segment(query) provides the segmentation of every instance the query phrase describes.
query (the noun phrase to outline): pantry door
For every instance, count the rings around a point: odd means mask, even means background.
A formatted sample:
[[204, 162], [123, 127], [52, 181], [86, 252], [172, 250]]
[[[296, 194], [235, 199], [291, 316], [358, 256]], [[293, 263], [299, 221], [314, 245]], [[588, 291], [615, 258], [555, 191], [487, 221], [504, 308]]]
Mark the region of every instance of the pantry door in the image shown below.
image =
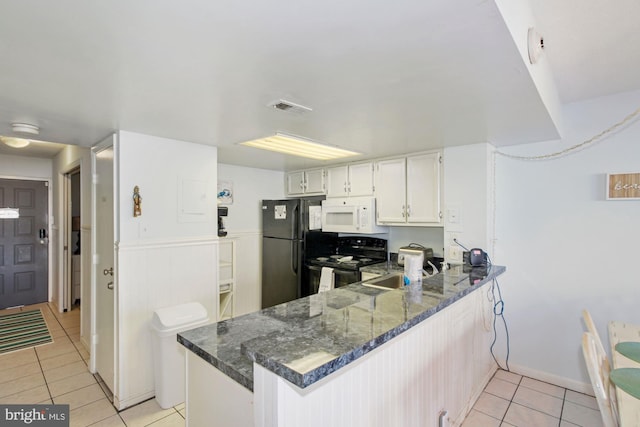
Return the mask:
[[0, 219], [0, 309], [17, 306], [34, 304], [48, 301], [48, 182], [42, 181], [0, 179], [0, 208], [17, 208], [19, 212], [19, 218], [6, 218]]

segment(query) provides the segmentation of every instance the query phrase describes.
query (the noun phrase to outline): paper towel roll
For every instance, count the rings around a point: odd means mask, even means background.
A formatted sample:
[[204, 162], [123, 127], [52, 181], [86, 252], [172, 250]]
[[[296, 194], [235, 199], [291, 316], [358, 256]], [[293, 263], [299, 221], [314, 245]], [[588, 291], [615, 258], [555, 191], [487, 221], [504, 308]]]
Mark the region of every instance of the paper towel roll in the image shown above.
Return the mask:
[[334, 281], [333, 268], [327, 267], [322, 267], [321, 273], [318, 293], [322, 292], [327, 291], [334, 288]]
[[420, 281], [422, 280], [422, 275], [424, 256], [421, 254], [412, 255], [406, 254], [404, 261], [404, 274], [411, 282]]

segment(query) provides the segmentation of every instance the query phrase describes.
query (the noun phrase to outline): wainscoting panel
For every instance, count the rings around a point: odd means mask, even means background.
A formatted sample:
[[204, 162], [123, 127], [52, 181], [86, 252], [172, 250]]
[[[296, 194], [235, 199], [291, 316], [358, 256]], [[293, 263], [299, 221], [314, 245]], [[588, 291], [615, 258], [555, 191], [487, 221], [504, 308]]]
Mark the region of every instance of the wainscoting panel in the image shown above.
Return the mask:
[[116, 397], [120, 405], [119, 409], [132, 405], [154, 395], [154, 388], [151, 320], [154, 310], [189, 302], [199, 302], [205, 307], [211, 320], [215, 320], [217, 291], [217, 239], [168, 241], [139, 244], [119, 245], [116, 251], [117, 255], [116, 269], [118, 278], [116, 286], [117, 304], [117, 370]]
[[492, 307], [486, 296], [492, 284], [488, 284], [343, 369], [331, 375], [306, 389], [302, 390], [254, 363], [255, 425], [287, 427], [344, 425], [368, 427], [405, 426], [437, 426], [441, 412], [446, 411], [449, 425], [458, 427], [497, 368], [489, 352], [492, 337], [490, 325]]

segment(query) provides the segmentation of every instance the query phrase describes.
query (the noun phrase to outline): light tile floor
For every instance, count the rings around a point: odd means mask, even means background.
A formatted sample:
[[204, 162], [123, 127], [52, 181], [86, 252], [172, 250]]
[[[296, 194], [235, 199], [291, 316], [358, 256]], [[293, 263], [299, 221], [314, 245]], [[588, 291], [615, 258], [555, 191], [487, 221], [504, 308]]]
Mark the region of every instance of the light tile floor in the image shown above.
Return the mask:
[[502, 370], [498, 370], [479, 398], [463, 423], [462, 427], [576, 427], [599, 427], [603, 426], [597, 403], [594, 397]]
[[[54, 343], [38, 347], [0, 355], [0, 404], [66, 403], [70, 405], [70, 426], [100, 426], [104, 427], [123, 426], [183, 427], [185, 423], [185, 411], [184, 404], [165, 410], [152, 399], [118, 413], [111, 403], [110, 393], [100, 378], [91, 374], [87, 366], [89, 354], [80, 342], [80, 309], [75, 309], [66, 313], [58, 313], [47, 304], [39, 304], [22, 309], [41, 308], [54, 339]], [[595, 398], [510, 372], [499, 370], [488, 384], [461, 427], [577, 427], [601, 427], [602, 423]], [[0, 314], [15, 312], [15, 310], [1, 310]]]
[[[54, 340], [51, 344], [0, 355], [0, 404], [70, 404], [70, 425], [79, 427], [94, 426], [111, 427], [122, 426], [185, 427], [185, 413], [184, 404], [165, 410], [152, 399], [119, 412], [113, 406], [110, 392], [99, 377], [90, 373], [88, 369], [89, 354], [80, 342], [80, 309], [75, 309], [65, 313], [59, 313], [47, 304], [43, 303], [22, 308], [21, 310], [41, 309]], [[20, 309], [0, 310], [0, 315], [15, 312]]]

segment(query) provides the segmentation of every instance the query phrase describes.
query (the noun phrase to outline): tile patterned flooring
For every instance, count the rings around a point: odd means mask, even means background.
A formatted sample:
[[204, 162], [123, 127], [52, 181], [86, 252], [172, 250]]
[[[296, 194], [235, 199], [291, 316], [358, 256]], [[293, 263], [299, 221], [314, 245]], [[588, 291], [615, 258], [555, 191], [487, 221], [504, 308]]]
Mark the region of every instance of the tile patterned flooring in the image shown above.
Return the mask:
[[[100, 378], [91, 374], [88, 370], [89, 354], [80, 342], [80, 309], [75, 309], [65, 313], [59, 313], [45, 303], [26, 307], [21, 310], [41, 309], [53, 337], [54, 343], [0, 355], [0, 404], [70, 404], [70, 425], [80, 427], [92, 426], [109, 427], [123, 426], [132, 427], [146, 426], [159, 427], [185, 427], [185, 413], [184, 404], [165, 410], [152, 399], [119, 412], [112, 405], [109, 391]], [[0, 314], [7, 314], [15, 312], [20, 309], [1, 310]]]
[[594, 397], [502, 370], [498, 370], [479, 398], [463, 423], [461, 427], [511, 427], [603, 427], [602, 421], [597, 403]]
[[[54, 343], [6, 354], [0, 356], [0, 404], [66, 403], [70, 405], [70, 426], [100, 426], [105, 427], [120, 426], [185, 427], [185, 411], [184, 404], [164, 410], [152, 399], [120, 412], [113, 407], [109, 398], [110, 393], [100, 378], [89, 373], [87, 366], [89, 355], [80, 342], [80, 309], [75, 309], [66, 313], [58, 313], [47, 304], [38, 304], [23, 309], [41, 308], [54, 339]], [[510, 372], [499, 370], [488, 384], [461, 427], [577, 427], [601, 427], [602, 423], [595, 398]], [[15, 310], [0, 310], [0, 314], [15, 312]]]

